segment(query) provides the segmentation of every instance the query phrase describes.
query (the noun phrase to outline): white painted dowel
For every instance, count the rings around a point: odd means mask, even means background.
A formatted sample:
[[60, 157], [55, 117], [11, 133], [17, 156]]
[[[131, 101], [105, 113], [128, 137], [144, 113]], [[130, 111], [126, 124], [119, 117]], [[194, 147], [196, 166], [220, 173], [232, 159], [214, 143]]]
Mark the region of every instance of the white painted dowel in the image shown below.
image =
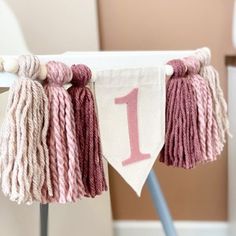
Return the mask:
[[[65, 63], [69, 66], [75, 64], [85, 64], [90, 67], [92, 71], [97, 72], [95, 71], [106, 70], [123, 68], [142, 67], [154, 67], [158, 65], [165, 65], [169, 60], [176, 59], [188, 56], [194, 53], [194, 51], [187, 51], [120, 51], [98, 52], [72, 52], [59, 55], [39, 55], [38, 57], [42, 64], [42, 68], [40, 78], [44, 80], [46, 73], [46, 69], [44, 66], [44, 64], [51, 60], [60, 61]], [[10, 87], [14, 81], [17, 75], [13, 74], [18, 68], [16, 64], [17, 56], [2, 56], [4, 60], [4, 66], [7, 71], [11, 73], [4, 73], [0, 73], [0, 87]], [[171, 76], [173, 72], [173, 68], [166, 64], [166, 70], [167, 76]]]

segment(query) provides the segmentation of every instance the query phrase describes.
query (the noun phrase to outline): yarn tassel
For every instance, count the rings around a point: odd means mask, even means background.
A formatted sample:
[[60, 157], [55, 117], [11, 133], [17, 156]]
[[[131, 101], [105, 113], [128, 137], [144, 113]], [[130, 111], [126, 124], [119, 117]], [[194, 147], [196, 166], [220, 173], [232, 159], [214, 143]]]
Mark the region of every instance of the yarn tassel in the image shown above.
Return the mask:
[[209, 88], [210, 88], [213, 100], [213, 105], [214, 103], [213, 110], [214, 116], [216, 120], [217, 125], [221, 143], [221, 151], [223, 148], [223, 146], [226, 141], [226, 135], [227, 133], [230, 137], [231, 135], [229, 129], [229, 121], [227, 111], [227, 104], [224, 98], [223, 90], [222, 89], [220, 85], [219, 73], [217, 71], [212, 65], [210, 65], [211, 56], [210, 51], [208, 48], [203, 48], [196, 51], [195, 56], [200, 62], [201, 63], [201, 67], [200, 74], [208, 83]]
[[173, 60], [167, 63], [172, 66], [174, 70], [174, 73], [167, 83], [166, 102], [166, 131], [165, 144], [162, 155], [161, 155], [159, 160], [167, 165], [170, 165], [176, 167], [182, 167], [188, 169], [195, 167], [202, 159], [201, 149], [198, 131], [197, 122], [197, 110], [196, 95], [191, 82], [186, 76], [187, 69], [184, 63], [180, 60]]
[[52, 193], [49, 169], [47, 168], [48, 156], [48, 148], [44, 140], [48, 127], [48, 102], [42, 86], [36, 79], [38, 78], [40, 71], [40, 62], [35, 56], [22, 56], [18, 58], [19, 66], [18, 77], [10, 89], [8, 105], [7, 106], [7, 112], [1, 135], [1, 166], [2, 188], [4, 194], [9, 196], [11, 200], [16, 201], [19, 203], [26, 203], [30, 204], [34, 200], [41, 201], [41, 192], [44, 183], [50, 196]]
[[72, 67], [73, 77], [71, 82], [72, 86], [68, 90], [71, 97], [75, 113], [76, 127], [76, 133], [77, 143], [80, 153], [80, 168], [82, 173], [82, 177], [87, 197], [94, 197], [101, 194], [102, 192], [107, 190], [107, 186], [104, 173], [103, 166], [101, 146], [98, 123], [96, 113], [94, 100], [93, 95], [90, 89], [86, 86], [89, 82], [91, 78], [91, 70], [87, 66], [83, 65], [73, 65]]
[[49, 100], [50, 121], [49, 126], [48, 139], [47, 137], [50, 157], [50, 167], [52, 179], [53, 191], [53, 197], [48, 199], [49, 202], [58, 202], [62, 203], [74, 201], [84, 195], [84, 188], [81, 176], [80, 169], [77, 168], [77, 163], [79, 163], [79, 159], [78, 150], [76, 142], [75, 123], [73, 108], [70, 97], [66, 90], [63, 87], [63, 85], [70, 82], [72, 77], [71, 69], [61, 62], [54, 62], [52, 61], [47, 63], [47, 76], [46, 83], [44, 87]]
[[199, 136], [200, 140], [201, 150], [203, 157], [202, 163], [204, 163], [216, 160], [216, 156], [220, 154], [222, 147], [219, 136], [215, 118], [213, 114], [213, 105], [211, 93], [210, 89], [206, 80], [199, 75], [200, 69], [200, 62], [194, 57], [188, 57], [183, 60], [187, 68], [188, 74], [188, 78], [191, 82], [193, 86], [196, 96], [198, 116], [197, 119]]

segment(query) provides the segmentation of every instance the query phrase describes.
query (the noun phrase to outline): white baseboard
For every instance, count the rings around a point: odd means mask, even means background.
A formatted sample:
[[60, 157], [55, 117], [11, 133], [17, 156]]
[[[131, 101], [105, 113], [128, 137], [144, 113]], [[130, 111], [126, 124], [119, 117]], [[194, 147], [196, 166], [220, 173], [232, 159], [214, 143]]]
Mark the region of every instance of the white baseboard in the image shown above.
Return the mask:
[[[228, 222], [218, 222], [212, 221], [214, 222], [192, 221], [176, 221], [175, 224], [176, 229], [179, 236], [228, 236]], [[115, 236], [165, 236], [160, 221], [114, 221], [114, 226]]]

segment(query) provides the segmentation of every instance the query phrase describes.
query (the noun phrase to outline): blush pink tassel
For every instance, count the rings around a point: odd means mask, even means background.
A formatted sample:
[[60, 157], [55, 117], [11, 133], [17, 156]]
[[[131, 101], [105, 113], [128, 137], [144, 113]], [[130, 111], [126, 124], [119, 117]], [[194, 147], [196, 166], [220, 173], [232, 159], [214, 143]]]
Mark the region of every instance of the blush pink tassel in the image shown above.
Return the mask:
[[80, 152], [80, 166], [82, 174], [83, 183], [85, 187], [86, 195], [88, 197], [95, 197], [96, 195], [100, 195], [103, 191], [107, 190], [107, 186], [104, 173], [103, 166], [101, 146], [100, 138], [99, 134], [99, 130], [93, 95], [89, 88], [85, 86], [90, 82], [91, 76], [91, 71], [87, 66], [83, 65], [73, 65], [72, 67], [73, 77], [71, 82], [73, 86], [68, 89], [68, 91], [71, 97], [75, 113], [77, 145]]
[[210, 89], [209, 89], [207, 81], [198, 74], [200, 70], [200, 61], [193, 57], [188, 57], [183, 60], [187, 67], [188, 73], [188, 78], [191, 82], [193, 86], [196, 96], [198, 115], [197, 122], [198, 120], [198, 128], [201, 148], [203, 159], [201, 162], [204, 163], [216, 160], [216, 156], [219, 154], [222, 147], [221, 146], [218, 130], [216, 128], [216, 121], [213, 115], [213, 105], [211, 93]]
[[[45, 90], [49, 100], [50, 117], [50, 121], [48, 137], [48, 142], [50, 158], [50, 168], [51, 172], [54, 196], [48, 201], [54, 201], [62, 203], [74, 201], [83, 195], [84, 191], [81, 176], [80, 169], [76, 169], [76, 164], [79, 160], [78, 150], [76, 142], [75, 125], [73, 108], [70, 97], [66, 90], [62, 86], [72, 80], [72, 73], [71, 69], [61, 62], [54, 62], [52, 61], [47, 63], [47, 77], [45, 86]], [[80, 182], [79, 186], [75, 183]]]
[[207, 82], [210, 89], [213, 100], [213, 114], [215, 118], [221, 144], [220, 145], [220, 151], [222, 151], [224, 144], [226, 141], [226, 134], [231, 135], [229, 131], [229, 121], [227, 111], [227, 104], [224, 98], [223, 90], [222, 89], [220, 85], [219, 73], [217, 71], [211, 64], [210, 66], [211, 55], [210, 50], [207, 48], [204, 48], [197, 50], [194, 56], [200, 61], [201, 67], [200, 74]]

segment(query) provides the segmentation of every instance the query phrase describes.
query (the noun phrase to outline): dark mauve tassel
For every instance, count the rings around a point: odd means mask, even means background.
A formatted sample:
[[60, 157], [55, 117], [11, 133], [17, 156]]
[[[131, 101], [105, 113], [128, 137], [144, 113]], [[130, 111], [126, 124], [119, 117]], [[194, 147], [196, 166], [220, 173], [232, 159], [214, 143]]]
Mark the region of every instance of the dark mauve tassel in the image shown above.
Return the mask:
[[87, 86], [92, 76], [91, 70], [86, 66], [81, 64], [79, 65], [73, 65], [71, 68], [73, 73], [73, 77], [71, 82], [72, 86], [68, 90], [72, 100], [75, 115], [76, 131], [76, 135], [78, 147], [80, 153], [79, 158], [79, 162], [86, 194], [87, 197], [94, 197], [101, 194], [102, 192], [107, 190], [107, 186], [104, 173], [102, 157], [101, 144], [99, 133], [98, 121], [97, 118], [94, 99], [93, 94]]
[[200, 147], [199, 137], [197, 123], [197, 106], [195, 94], [193, 87], [190, 81], [186, 75], [187, 69], [184, 63], [180, 60], [173, 60], [167, 63], [172, 66], [174, 70], [174, 73], [167, 83], [166, 98], [166, 130], [165, 145], [161, 156], [159, 160], [164, 163], [171, 166], [177, 167], [181, 167], [187, 169], [195, 167], [199, 162], [202, 158]]

